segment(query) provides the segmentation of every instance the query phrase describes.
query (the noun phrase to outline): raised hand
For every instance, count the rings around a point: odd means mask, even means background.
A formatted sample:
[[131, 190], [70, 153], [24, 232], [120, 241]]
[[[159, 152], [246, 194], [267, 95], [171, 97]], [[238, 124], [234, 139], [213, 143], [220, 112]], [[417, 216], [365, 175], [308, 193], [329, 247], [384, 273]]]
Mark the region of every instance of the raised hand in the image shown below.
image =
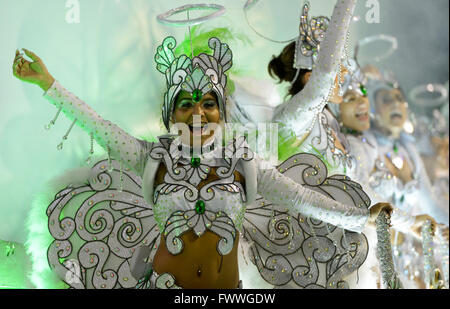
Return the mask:
[[23, 55], [17, 49], [16, 52], [15, 57], [12, 69], [13, 69], [13, 75], [20, 80], [34, 84], [38, 85], [42, 90], [47, 91], [53, 83], [54, 79], [48, 71], [45, 65], [41, 59], [35, 54], [27, 49], [23, 49], [24, 53], [33, 61], [29, 61], [23, 57]]

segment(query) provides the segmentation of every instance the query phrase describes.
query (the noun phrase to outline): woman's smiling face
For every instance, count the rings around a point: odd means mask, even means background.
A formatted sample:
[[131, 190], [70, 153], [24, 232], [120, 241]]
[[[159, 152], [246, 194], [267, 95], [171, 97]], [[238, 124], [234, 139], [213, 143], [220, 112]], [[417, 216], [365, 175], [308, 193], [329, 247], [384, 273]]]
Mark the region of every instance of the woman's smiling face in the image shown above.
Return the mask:
[[[172, 123], [179, 123], [186, 124], [189, 128], [189, 135], [190, 145], [193, 145], [194, 136], [200, 137], [202, 145], [209, 140], [214, 134], [216, 128], [220, 121], [220, 112], [218, 104], [217, 96], [211, 92], [204, 94], [198, 102], [194, 102], [191, 92], [181, 91], [177, 97], [173, 114]], [[187, 137], [182, 138], [186, 144], [187, 141]]]
[[341, 120], [344, 125], [348, 128], [355, 130], [359, 132], [363, 132], [370, 129], [370, 125], [369, 110], [370, 106], [368, 98], [353, 90], [348, 90], [345, 94], [343, 98], [343, 103], [340, 104], [340, 108]]
[[393, 131], [396, 129], [402, 129], [408, 117], [408, 107], [404, 96], [402, 92], [398, 89], [393, 89], [389, 90], [383, 89], [375, 93], [376, 109], [379, 115], [380, 123], [383, 128]]

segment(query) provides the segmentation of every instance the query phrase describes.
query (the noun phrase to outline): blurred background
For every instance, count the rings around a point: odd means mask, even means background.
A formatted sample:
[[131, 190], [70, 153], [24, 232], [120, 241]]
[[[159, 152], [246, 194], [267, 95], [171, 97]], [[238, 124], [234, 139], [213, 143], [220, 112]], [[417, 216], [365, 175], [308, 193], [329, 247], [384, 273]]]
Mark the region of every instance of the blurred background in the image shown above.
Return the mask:
[[[161, 133], [160, 110], [165, 85], [163, 76], [156, 70], [153, 58], [156, 48], [166, 35], [172, 35], [179, 41], [185, 39], [186, 27], [170, 27], [157, 23], [156, 16], [170, 9], [193, 2], [184, 0], [39, 0], [0, 0], [0, 230], [1, 250], [10, 252], [13, 245], [25, 268], [29, 265], [21, 251], [27, 239], [27, 219], [33, 199], [46, 188], [48, 182], [68, 169], [84, 166], [90, 145], [88, 136], [79, 128], [74, 127], [61, 152], [56, 147], [71, 124], [63, 115], [49, 132], [43, 128], [54, 116], [57, 110], [42, 97], [42, 91], [36, 86], [22, 83], [13, 77], [11, 69], [16, 49], [25, 48], [32, 50], [43, 59], [52, 75], [68, 89], [89, 104], [100, 114], [135, 136], [147, 137]], [[351, 30], [349, 50], [351, 54], [357, 41], [369, 36], [384, 34], [397, 37], [399, 49], [391, 56], [375, 65], [393, 70], [404, 91], [409, 94], [417, 85], [442, 84], [448, 89], [449, 62], [449, 1], [445, 0], [359, 0]], [[272, 82], [267, 72], [267, 63], [286, 45], [269, 42], [254, 33], [248, 25], [243, 10], [245, 0], [200, 1], [224, 5], [227, 10], [223, 16], [203, 24], [206, 30], [218, 27], [228, 27], [235, 33], [244, 35], [249, 39], [229, 42], [234, 54], [234, 65], [242, 75]], [[248, 18], [254, 28], [266, 36], [279, 40], [288, 40], [297, 37], [302, 0], [259, 0], [248, 12]], [[335, 0], [311, 0], [311, 15], [331, 15]], [[374, 2], [379, 6], [379, 23], [368, 23], [366, 16]], [[372, 64], [378, 52], [369, 47], [361, 50], [361, 60]], [[410, 103], [411, 109], [418, 114], [431, 114], [430, 108]], [[0, 280], [5, 278], [4, 252], [0, 251]], [[442, 110], [448, 125], [448, 99], [437, 107]], [[283, 98], [285, 89], [282, 84], [276, 87]], [[103, 155], [101, 147], [95, 146], [96, 155]], [[79, 19], [71, 13], [79, 6]]]

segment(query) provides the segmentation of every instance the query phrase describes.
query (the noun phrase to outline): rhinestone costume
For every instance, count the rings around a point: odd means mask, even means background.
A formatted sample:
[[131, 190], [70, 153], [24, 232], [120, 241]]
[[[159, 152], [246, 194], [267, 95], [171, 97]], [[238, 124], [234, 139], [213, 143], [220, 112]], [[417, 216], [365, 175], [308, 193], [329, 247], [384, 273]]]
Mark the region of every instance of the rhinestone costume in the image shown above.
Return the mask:
[[[322, 193], [318, 193], [290, 179], [258, 158], [248, 147], [243, 138], [232, 140], [226, 147], [203, 154], [199, 162], [193, 161], [190, 152], [181, 151], [177, 139], [161, 137], [159, 143], [149, 143], [132, 137], [115, 125], [103, 119], [82, 101], [55, 82], [44, 96], [58, 107], [62, 107], [63, 112], [85, 129], [94, 133], [94, 137], [98, 143], [123, 162], [127, 168], [136, 172], [136, 176], [129, 176], [138, 185], [142, 184], [142, 197], [125, 191], [118, 193], [105, 191], [99, 192], [98, 200], [93, 199], [84, 203], [87, 209], [96, 205], [102, 198], [115, 200], [121, 195], [134, 206], [132, 214], [139, 213], [139, 217], [126, 218], [127, 224], [145, 217], [151, 218], [151, 230], [139, 244], [157, 245], [157, 235], [163, 231], [172, 241], [168, 243], [168, 250], [175, 254], [181, 250], [179, 240], [181, 234], [191, 229], [201, 234], [207, 229], [212, 231], [222, 238], [218, 246], [218, 253], [226, 254], [231, 250], [236, 232], [242, 228], [247, 206], [255, 200], [257, 193], [295, 216], [301, 214], [307, 218], [327, 222], [333, 225], [358, 232], [362, 230], [368, 219], [368, 211], [366, 207], [359, 208], [351, 200], [345, 205], [329, 198]], [[220, 179], [210, 183], [199, 190], [194, 185], [206, 175], [211, 167], [216, 167]], [[165, 175], [164, 183], [153, 188], [154, 176], [160, 163], [164, 164], [169, 172]], [[132, 254], [130, 250], [138, 248], [137, 239], [133, 239], [134, 246], [127, 247], [117, 246], [122, 258], [129, 258]], [[84, 229], [83, 219], [79, 225], [86, 240], [101, 239], [101, 235], [94, 236]], [[245, 188], [233, 180], [233, 174], [237, 170], [245, 177]], [[59, 239], [69, 237], [75, 232], [72, 228], [63, 232]], [[204, 211], [199, 211], [197, 203], [200, 199], [204, 201]], [[221, 151], [224, 156], [218, 159], [214, 157], [215, 151]], [[80, 218], [86, 217], [87, 211], [80, 210]], [[97, 168], [106, 173], [104, 164]], [[135, 188], [129, 192], [136, 192], [140, 190]], [[169, 221], [174, 224], [173, 230]], [[131, 211], [123, 206], [123, 210]], [[55, 213], [55, 221], [59, 218]]]

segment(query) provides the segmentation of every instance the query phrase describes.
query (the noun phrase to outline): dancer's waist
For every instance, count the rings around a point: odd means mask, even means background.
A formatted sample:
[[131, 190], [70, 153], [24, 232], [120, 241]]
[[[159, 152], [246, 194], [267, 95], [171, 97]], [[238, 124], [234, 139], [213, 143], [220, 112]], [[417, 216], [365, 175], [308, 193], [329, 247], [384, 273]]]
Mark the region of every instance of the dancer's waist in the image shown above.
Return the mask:
[[176, 279], [176, 285], [184, 288], [203, 289], [207, 288], [214, 289], [222, 289], [227, 288], [232, 289], [236, 288], [239, 284], [238, 253], [238, 235], [236, 238], [233, 249], [229, 254], [222, 256], [217, 249], [217, 245], [221, 238], [208, 230], [200, 238], [191, 231], [181, 236], [183, 243], [183, 250], [177, 255], [172, 255], [166, 248], [164, 236], [161, 236], [161, 241], [153, 261], [153, 270], [160, 274], [167, 273], [172, 274]]

